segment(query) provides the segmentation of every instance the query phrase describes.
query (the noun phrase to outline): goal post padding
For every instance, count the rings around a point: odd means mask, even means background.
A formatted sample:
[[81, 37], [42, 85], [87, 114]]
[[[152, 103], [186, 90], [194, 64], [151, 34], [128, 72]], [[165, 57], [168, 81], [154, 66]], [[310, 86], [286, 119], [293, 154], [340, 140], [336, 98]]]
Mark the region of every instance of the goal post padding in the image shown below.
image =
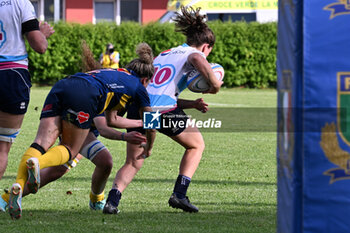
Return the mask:
[[350, 63], [350, 0], [279, 0], [278, 41], [277, 64], [278, 86], [278, 95], [277, 170], [277, 232], [289, 233], [314, 232], [350, 232], [350, 121]]

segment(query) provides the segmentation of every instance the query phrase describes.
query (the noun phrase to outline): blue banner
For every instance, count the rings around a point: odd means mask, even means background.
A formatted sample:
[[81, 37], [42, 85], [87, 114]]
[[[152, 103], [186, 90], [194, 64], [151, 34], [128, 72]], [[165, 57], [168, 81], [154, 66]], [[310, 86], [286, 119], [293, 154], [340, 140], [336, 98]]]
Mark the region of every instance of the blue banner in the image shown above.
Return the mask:
[[302, 23], [299, 18], [301, 10], [301, 1], [295, 1], [279, 0], [279, 7], [277, 67], [278, 83], [278, 119], [277, 172], [278, 177], [277, 182], [277, 201], [278, 205], [277, 214], [278, 218], [277, 225], [277, 232], [297, 232], [301, 227], [301, 219], [295, 216], [301, 215], [301, 207], [302, 184], [300, 174], [302, 173], [301, 160], [300, 156], [297, 156], [301, 151], [299, 146], [301, 143], [300, 137], [296, 136], [302, 133], [297, 117], [301, 112], [301, 97], [302, 65], [302, 39], [301, 35], [302, 29]]
[[[350, 232], [350, 223], [349, 219], [350, 203], [350, 46], [346, 45], [350, 42], [350, 0], [328, 0], [324, 1], [314, 0], [301, 1], [279, 0], [279, 7], [277, 70], [278, 78], [278, 141], [277, 152], [278, 174], [278, 193], [277, 232], [308, 232], [327, 233]], [[310, 109], [330, 109], [327, 111], [315, 111]]]

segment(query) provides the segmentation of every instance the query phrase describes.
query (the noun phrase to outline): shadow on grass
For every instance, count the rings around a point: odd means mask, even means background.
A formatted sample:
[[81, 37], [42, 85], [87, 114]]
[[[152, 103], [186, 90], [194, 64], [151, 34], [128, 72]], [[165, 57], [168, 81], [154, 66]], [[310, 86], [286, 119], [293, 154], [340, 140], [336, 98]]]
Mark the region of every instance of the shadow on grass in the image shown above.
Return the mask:
[[[219, 185], [217, 184], [226, 185], [224, 184], [231, 185], [241, 185], [245, 186], [252, 185], [276, 185], [276, 183], [274, 182], [246, 182], [234, 180], [219, 180], [221, 181], [215, 180], [203, 180], [193, 179], [191, 183], [202, 184], [208, 184]], [[133, 180], [133, 182], [148, 183], [175, 183], [175, 179], [137, 179], [137, 178]]]
[[227, 211], [219, 210], [213, 213], [200, 212], [196, 214], [190, 214], [171, 209], [168, 211], [124, 211], [117, 215], [105, 215], [99, 212], [76, 210], [23, 210], [23, 217], [19, 220], [11, 220], [7, 213], [0, 213], [1, 232], [100, 232], [185, 232], [247, 232], [251, 233], [258, 232], [275, 232], [275, 215], [272, 209], [265, 208], [257, 210], [254, 209], [236, 210]]
[[[208, 185], [208, 184], [217, 185], [237, 185], [248, 186], [253, 185], [251, 186], [262, 185], [270, 185], [275, 186], [277, 182], [256, 182], [254, 181], [250, 182], [235, 180], [202, 180], [194, 179], [193, 178], [192, 183]], [[147, 178], [149, 179], [141, 178], [136, 178], [131, 182], [136, 183], [141, 183], [145, 184], [150, 183], [165, 183], [174, 184], [176, 180], [175, 178], [173, 179], [161, 179]], [[63, 177], [59, 179], [61, 179], [79, 181], [90, 181], [92, 177], [88, 176], [86, 177]], [[109, 181], [113, 182], [114, 178], [115, 177], [111, 175], [109, 178]]]
[[[192, 183], [194, 184], [203, 185], [229, 185], [250, 186], [276, 186], [276, 182], [257, 182], [253, 181], [251, 182], [235, 180], [203, 180], [193, 179]], [[136, 178], [131, 182], [136, 183], [148, 184], [161, 183], [168, 183], [172, 186], [175, 182], [175, 179], [152, 179]], [[70, 177], [64, 176], [59, 179], [59, 180], [66, 181], [72, 181], [76, 182], [79, 181], [88, 182], [92, 181], [90, 176]], [[6, 179], [7, 179], [11, 182], [15, 180], [15, 177], [11, 176], [4, 176], [2, 182], [2, 183], [6, 184]], [[108, 180], [113, 183], [114, 178], [115, 177], [111, 175]], [[10, 183], [8, 185], [12, 185]]]
[[[185, 213], [168, 207], [167, 198], [159, 202], [153, 202], [143, 196], [140, 198], [131, 198], [128, 202], [124, 202], [122, 206], [122, 212], [117, 216], [103, 215], [102, 213], [91, 211], [84, 205], [67, 206], [67, 203], [56, 202], [56, 197], [53, 197], [52, 201], [47, 203], [39, 203], [31, 208], [26, 208], [27, 203], [24, 204], [23, 218], [17, 221], [12, 221], [7, 213], [0, 213], [0, 232], [89, 232], [160, 232], [164, 233], [171, 232], [223, 232], [248, 233], [275, 232], [276, 209], [276, 205], [272, 203], [241, 201], [233, 200], [229, 198], [213, 201], [215, 198], [209, 201], [201, 200], [195, 201], [194, 204], [199, 206], [200, 212], [196, 214]], [[212, 184], [217, 185], [267, 186], [276, 185], [272, 182], [243, 182], [235, 180], [193, 180], [193, 182], [202, 185]], [[154, 179], [136, 178], [133, 182], [139, 185], [152, 186], [158, 183], [167, 183], [171, 188], [176, 179]], [[63, 180], [75, 182], [83, 181], [89, 183], [92, 178], [88, 175], [78, 177], [62, 177]], [[75, 197], [80, 204], [80, 198], [73, 195], [68, 197]], [[15, 179], [8, 175], [6, 179]], [[113, 181], [113, 175], [108, 180]], [[57, 198], [61, 195], [56, 192]]]

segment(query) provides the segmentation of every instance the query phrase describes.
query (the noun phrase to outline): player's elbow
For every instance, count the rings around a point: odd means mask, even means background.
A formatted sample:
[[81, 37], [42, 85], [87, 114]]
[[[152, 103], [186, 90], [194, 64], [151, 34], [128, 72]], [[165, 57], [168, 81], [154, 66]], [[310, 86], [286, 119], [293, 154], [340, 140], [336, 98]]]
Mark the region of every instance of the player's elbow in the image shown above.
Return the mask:
[[223, 83], [224, 82], [220, 81], [217, 80], [211, 84], [211, 91], [212, 89], [211, 93], [214, 94], [218, 93]]
[[214, 85], [213, 88], [213, 93], [215, 94], [219, 92], [220, 88], [220, 86]]
[[106, 119], [106, 123], [108, 127], [114, 127], [113, 121], [110, 119]]
[[48, 44], [46, 40], [44, 41], [38, 42], [40, 41], [30, 41], [29, 39], [29, 43], [33, 50], [38, 53], [40, 54], [44, 54], [46, 51], [48, 47]]
[[33, 48], [36, 52], [40, 54], [44, 54], [46, 52], [47, 48], [47, 46], [40, 46], [36, 48]]
[[97, 130], [101, 136], [107, 138], [109, 136], [107, 132], [104, 128], [98, 128], [97, 126]]

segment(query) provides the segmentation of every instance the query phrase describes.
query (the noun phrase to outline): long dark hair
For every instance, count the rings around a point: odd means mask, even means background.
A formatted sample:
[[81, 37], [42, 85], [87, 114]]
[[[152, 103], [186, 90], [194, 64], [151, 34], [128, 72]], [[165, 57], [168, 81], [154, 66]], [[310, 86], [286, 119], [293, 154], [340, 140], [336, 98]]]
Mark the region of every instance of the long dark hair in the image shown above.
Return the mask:
[[208, 43], [210, 47], [213, 47], [215, 43], [215, 36], [212, 30], [208, 26], [205, 21], [206, 19], [206, 15], [202, 15], [198, 12], [200, 12], [200, 7], [195, 10], [191, 7], [187, 7], [181, 6], [181, 13], [175, 13], [177, 14], [174, 20], [177, 32], [180, 32], [185, 35], [187, 39], [186, 43], [191, 46], [196, 46], [196, 47], [200, 46], [205, 43]]
[[81, 45], [81, 50], [82, 72], [86, 72], [94, 70], [100, 69], [102, 68], [101, 64], [94, 59], [94, 56], [90, 49], [85, 40], [82, 40]]

